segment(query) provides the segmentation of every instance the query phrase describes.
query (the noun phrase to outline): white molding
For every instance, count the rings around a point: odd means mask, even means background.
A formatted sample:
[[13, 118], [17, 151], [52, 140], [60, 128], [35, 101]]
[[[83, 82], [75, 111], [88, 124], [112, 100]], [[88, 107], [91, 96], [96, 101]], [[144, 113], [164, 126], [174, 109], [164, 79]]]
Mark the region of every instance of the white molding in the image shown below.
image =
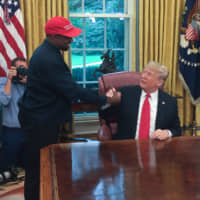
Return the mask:
[[132, 16], [128, 14], [123, 14], [119, 13], [115, 14], [95, 14], [89, 13], [83, 14], [79, 13], [75, 14], [77, 13], [72, 13], [68, 15], [71, 17], [78, 17], [85, 18], [83, 17], [88, 18], [107, 18], [105, 17], [110, 18], [129, 18]]
[[88, 115], [86, 116], [74, 116], [74, 133], [75, 135], [90, 134], [97, 134], [99, 127], [99, 120], [97, 115], [93, 116], [95, 115]]

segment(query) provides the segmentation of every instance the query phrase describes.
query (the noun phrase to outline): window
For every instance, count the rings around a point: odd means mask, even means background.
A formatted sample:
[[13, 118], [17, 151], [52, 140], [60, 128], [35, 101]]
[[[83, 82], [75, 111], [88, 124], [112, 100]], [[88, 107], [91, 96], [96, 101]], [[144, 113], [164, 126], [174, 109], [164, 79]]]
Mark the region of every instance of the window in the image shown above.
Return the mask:
[[113, 51], [115, 56], [115, 65], [119, 71], [129, 70], [129, 45], [130, 15], [128, 15], [128, 0], [68, 0], [69, 6], [70, 19], [73, 24], [74, 25], [82, 29], [82, 34], [74, 39], [74, 41], [71, 46], [72, 60], [72, 70], [73, 78], [80, 84], [84, 87], [91, 88], [98, 88], [98, 77], [103, 74], [100, 72], [95, 72], [96, 69], [99, 68], [103, 60], [101, 56], [109, 50], [107, 49], [111, 49], [110, 56], [111, 57]]

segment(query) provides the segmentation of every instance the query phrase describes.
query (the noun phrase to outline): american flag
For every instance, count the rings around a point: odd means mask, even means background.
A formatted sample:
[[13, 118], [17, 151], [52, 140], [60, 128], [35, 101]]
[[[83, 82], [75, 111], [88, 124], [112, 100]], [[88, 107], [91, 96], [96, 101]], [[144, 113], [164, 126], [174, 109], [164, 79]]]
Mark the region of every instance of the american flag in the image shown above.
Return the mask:
[[20, 9], [20, 5], [19, 0], [0, 0], [0, 77], [2, 76], [6, 76], [8, 73], [10, 66], [12, 58], [13, 59], [17, 57], [22, 57], [26, 58], [26, 49], [25, 45], [24, 28], [21, 10]]
[[196, 38], [194, 29], [191, 24], [189, 24], [185, 34], [185, 38], [188, 40], [195, 40], [195, 38]]

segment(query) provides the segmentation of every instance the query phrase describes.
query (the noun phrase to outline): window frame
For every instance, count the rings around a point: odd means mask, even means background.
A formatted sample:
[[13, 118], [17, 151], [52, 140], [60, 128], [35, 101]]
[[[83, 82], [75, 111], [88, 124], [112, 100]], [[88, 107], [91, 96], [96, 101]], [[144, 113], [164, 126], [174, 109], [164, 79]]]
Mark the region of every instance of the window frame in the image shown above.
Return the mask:
[[[128, 47], [124, 46], [123, 50], [125, 53], [125, 58], [129, 58], [128, 59], [124, 59], [124, 64], [125, 66], [124, 71], [132, 71], [132, 56], [131, 56], [133, 51], [132, 48], [133, 41], [132, 34], [131, 34], [133, 30], [133, 18], [134, 2], [136, 1], [132, 0], [124, 0], [124, 15], [123, 13], [119, 13], [109, 14], [105, 13], [105, 0], [101, 0], [103, 1], [103, 12], [101, 13], [96, 14], [92, 13], [83, 13], [84, 11], [84, 1], [86, 0], [82, 0], [82, 13], [70, 13], [69, 11], [69, 17], [76, 18], [125, 18], [129, 20], [128, 25], [126, 22], [125, 25], [126, 26], [125, 28], [126, 30], [128, 29], [130, 31], [126, 31], [125, 32], [125, 38], [128, 38], [128, 45], [129, 43]], [[83, 84], [84, 82], [84, 86], [89, 83], [96, 83], [96, 81], [86, 81], [86, 67], [84, 67], [83, 70], [83, 80], [81, 81], [77, 81], [77, 83]], [[86, 55], [86, 51], [89, 50], [93, 50], [95, 49], [85, 49], [85, 47], [81, 48], [83, 49], [77, 49], [75, 48], [71, 49], [71, 53], [74, 49], [74, 51], [83, 51], [83, 65], [86, 66], [86, 59], [85, 61]], [[105, 49], [101, 49], [99, 48], [94, 50], [96, 51], [100, 50], [101, 51]], [[127, 43], [127, 42], [125, 42], [125, 46]], [[128, 53], [126, 50], [126, 49], [128, 49]], [[115, 49], [118, 50], [122, 50], [120, 49]]]
[[[92, 13], [83, 13], [84, 11], [84, 0], [82, 0], [82, 13], [70, 13], [69, 11], [69, 17], [82, 18], [125, 18], [129, 20], [130, 21], [124, 25], [129, 27], [125, 27], [125, 30], [128, 28], [129, 31], [125, 31], [125, 38], [126, 40], [128, 37], [128, 48], [124, 47], [123, 50], [127, 54], [126, 49], [128, 49], [128, 54], [127, 56], [128, 60], [124, 59], [125, 64], [126, 68], [123, 69], [126, 71], [132, 71], [133, 69], [132, 64], [133, 58], [132, 60], [133, 48], [133, 33], [132, 35], [133, 29], [133, 22], [135, 21], [135, 17], [133, 11], [135, 10], [134, 8], [135, 0], [124, 0], [124, 14], [122, 13], [117, 13], [111, 14], [105, 13], [105, 0], [103, 0], [103, 11], [104, 13], [99, 14], [101, 13], [96, 14]], [[86, 67], [84, 67], [83, 70], [83, 81], [77, 81], [77, 83], [83, 84], [84, 82], [84, 85], [90, 83], [96, 83], [96, 81], [86, 81], [86, 73]], [[84, 47], [82, 49], [78, 48], [73, 48], [74, 49], [73, 50], [80, 51], [84, 51], [82, 52], [86, 54], [86, 51], [91, 49], [89, 49]], [[86, 66], [86, 55], [83, 55], [83, 65]], [[92, 116], [95, 118], [97, 118], [97, 114], [91, 113], [86, 114]], [[76, 114], [75, 116], [75, 120], [77, 116], [84, 115], [82, 114]], [[102, 49], [97, 48], [99, 49], [95, 49], [95, 51], [102, 50]], [[72, 51], [72, 49], [71, 50], [69, 51]]]

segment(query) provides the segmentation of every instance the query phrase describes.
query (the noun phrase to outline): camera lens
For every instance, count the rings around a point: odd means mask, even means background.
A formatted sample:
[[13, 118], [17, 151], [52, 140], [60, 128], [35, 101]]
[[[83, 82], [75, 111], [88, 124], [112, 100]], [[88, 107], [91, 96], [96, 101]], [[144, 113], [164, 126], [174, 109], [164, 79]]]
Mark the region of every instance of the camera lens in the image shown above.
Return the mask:
[[17, 69], [17, 76], [19, 76], [19, 75], [24, 77], [25, 76], [27, 75], [27, 67], [26, 69], [23, 65], [19, 65], [21, 66], [17, 67], [16, 71]]

